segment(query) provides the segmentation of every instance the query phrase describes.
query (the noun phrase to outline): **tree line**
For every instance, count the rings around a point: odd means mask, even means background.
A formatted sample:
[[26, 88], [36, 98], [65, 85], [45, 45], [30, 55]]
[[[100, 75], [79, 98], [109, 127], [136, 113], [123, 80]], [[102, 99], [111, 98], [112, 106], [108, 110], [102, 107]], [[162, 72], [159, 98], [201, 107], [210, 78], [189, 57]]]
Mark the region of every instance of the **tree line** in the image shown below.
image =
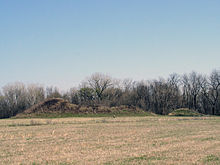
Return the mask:
[[50, 87], [44, 88], [43, 86], [35, 84], [26, 85], [19, 82], [4, 86], [0, 91], [0, 118], [7, 118], [15, 115], [48, 98], [63, 98], [74, 104], [90, 106], [100, 106], [102, 105], [111, 107], [123, 105], [135, 107], [138, 107], [146, 111], [149, 111], [157, 114], [166, 115], [172, 111], [179, 108], [187, 108], [192, 109], [200, 113], [214, 115], [220, 115], [220, 70], [213, 70], [210, 75], [205, 75], [194, 72], [188, 73], [190, 74], [179, 75], [175, 73], [171, 74], [167, 79], [161, 78], [156, 80], [140, 81], [135, 81], [131, 79], [118, 80], [101, 73], [95, 73], [82, 82], [78, 88], [72, 88], [64, 93], [60, 93], [58, 88], [54, 87]]

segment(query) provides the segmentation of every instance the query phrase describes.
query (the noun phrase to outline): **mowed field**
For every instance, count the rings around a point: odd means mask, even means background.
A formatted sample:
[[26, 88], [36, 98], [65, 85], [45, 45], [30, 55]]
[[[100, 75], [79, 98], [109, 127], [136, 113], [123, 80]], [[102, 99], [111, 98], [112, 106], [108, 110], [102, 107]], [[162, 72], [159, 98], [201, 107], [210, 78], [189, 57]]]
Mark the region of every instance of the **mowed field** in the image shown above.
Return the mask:
[[48, 119], [4, 119], [0, 120], [0, 164], [87, 164], [104, 164], [108, 165], [113, 164], [220, 164], [220, 117], [118, 117], [114, 118], [110, 117], [101, 117], [99, 118], [70, 118]]

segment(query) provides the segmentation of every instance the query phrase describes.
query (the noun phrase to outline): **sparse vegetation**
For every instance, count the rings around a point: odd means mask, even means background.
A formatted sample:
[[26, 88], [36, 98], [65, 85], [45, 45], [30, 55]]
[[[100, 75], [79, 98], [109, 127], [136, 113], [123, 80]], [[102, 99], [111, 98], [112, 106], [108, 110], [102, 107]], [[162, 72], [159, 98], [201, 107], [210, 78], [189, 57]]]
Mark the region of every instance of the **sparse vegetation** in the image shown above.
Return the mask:
[[125, 164], [187, 164], [220, 164], [220, 117], [173, 117], [155, 116], [153, 117], [125, 117], [115, 118], [111, 117], [93, 118], [69, 118], [47, 119], [4, 119], [0, 120], [0, 137], [1, 141], [0, 160], [0, 164], [66, 164], [104, 164], [108, 165]]
[[204, 162], [209, 163], [211, 163], [216, 164], [220, 162], [220, 157], [216, 156], [211, 154], [211, 155], [206, 156], [204, 160]]

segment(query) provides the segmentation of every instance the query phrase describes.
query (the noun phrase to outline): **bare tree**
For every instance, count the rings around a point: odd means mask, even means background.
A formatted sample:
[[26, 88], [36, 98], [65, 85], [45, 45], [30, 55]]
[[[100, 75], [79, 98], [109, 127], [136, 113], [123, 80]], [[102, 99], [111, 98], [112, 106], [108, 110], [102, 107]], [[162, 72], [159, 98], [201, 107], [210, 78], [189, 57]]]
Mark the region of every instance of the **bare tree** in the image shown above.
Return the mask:
[[46, 90], [46, 97], [49, 98], [61, 98], [62, 96], [60, 93], [58, 88], [56, 87], [54, 87], [50, 86], [52, 87], [47, 87]]
[[94, 97], [94, 91], [93, 89], [88, 87], [83, 87], [85, 88], [82, 88], [78, 91], [79, 101], [80, 104], [89, 105], [93, 105]]
[[214, 115], [219, 113], [217, 106], [219, 104], [220, 96], [220, 71], [218, 70], [213, 70], [211, 74], [208, 79], [204, 78], [203, 79], [200, 84], [202, 89], [203, 94], [206, 98], [211, 106], [212, 107], [211, 112]]
[[93, 74], [91, 77], [90, 76], [87, 80], [88, 87], [93, 89], [95, 93], [95, 97], [96, 97], [98, 102], [99, 102], [103, 100], [103, 94], [107, 88], [111, 87], [113, 85], [111, 77], [104, 74], [98, 73]]
[[9, 110], [10, 116], [16, 115], [17, 113], [21, 112], [26, 109], [27, 105], [26, 98], [26, 89], [24, 84], [19, 82], [16, 83], [7, 85], [3, 87], [3, 90], [4, 98]]
[[179, 75], [175, 73], [171, 74], [168, 78], [167, 82], [168, 86], [168, 90], [169, 90], [168, 92], [170, 96], [170, 108], [171, 106], [173, 110], [179, 108], [181, 103], [181, 92], [180, 87], [181, 79], [180, 75]]
[[172, 73], [174, 74], [170, 74], [168, 78], [168, 82], [174, 89], [178, 89], [181, 81], [181, 77], [176, 73]]
[[150, 97], [151, 99], [150, 92], [150, 88], [148, 84], [149, 83], [141, 82], [139, 83], [137, 83], [137, 85], [134, 91], [135, 91], [136, 95], [137, 96], [132, 98], [135, 99], [136, 99], [136, 105], [134, 106], [137, 106], [145, 110], [149, 110], [150, 108]]
[[110, 107], [114, 106], [117, 106], [122, 104], [121, 99], [122, 93], [123, 93], [121, 89], [119, 88], [109, 87], [111, 88], [106, 89], [104, 93], [104, 99], [105, 97], [104, 104], [107, 106], [112, 106]]
[[165, 115], [169, 113], [176, 105], [174, 104], [175, 94], [173, 91], [172, 86], [171, 86], [163, 79], [159, 79], [161, 80], [156, 80], [151, 83], [150, 90], [152, 94], [151, 105], [153, 112], [158, 113], [156, 114], [161, 114]]
[[63, 98], [67, 100], [71, 103], [75, 104], [79, 104], [79, 94], [77, 93], [79, 93], [77, 89], [75, 88], [71, 88], [68, 92], [63, 95]]
[[43, 87], [36, 84], [31, 84], [27, 86], [27, 100], [28, 106], [31, 106], [40, 102], [41, 100], [42, 102], [45, 98], [45, 92]]
[[123, 80], [122, 85], [122, 89], [125, 91], [132, 91], [130, 90], [134, 89], [135, 85], [136, 87], [136, 82], [131, 79], [127, 78]]
[[184, 74], [182, 78], [183, 90], [183, 96], [188, 107], [188, 108], [192, 108], [196, 110], [198, 110], [198, 101], [197, 99], [199, 94], [201, 90], [201, 86], [200, 83], [202, 80], [202, 75], [195, 73], [197, 72], [193, 72], [188, 75]]
[[0, 118], [6, 118], [10, 117], [9, 110], [9, 108], [6, 103], [5, 97], [0, 93]]

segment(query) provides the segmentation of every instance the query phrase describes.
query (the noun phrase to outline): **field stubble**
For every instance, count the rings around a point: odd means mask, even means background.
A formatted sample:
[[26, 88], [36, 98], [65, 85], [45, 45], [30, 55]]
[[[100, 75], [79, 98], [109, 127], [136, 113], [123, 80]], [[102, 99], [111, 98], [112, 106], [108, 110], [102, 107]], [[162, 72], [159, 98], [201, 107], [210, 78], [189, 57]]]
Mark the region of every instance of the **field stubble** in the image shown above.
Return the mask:
[[220, 164], [220, 117], [120, 117], [116, 118], [104, 117], [99, 118], [71, 118], [49, 119], [12, 119], [0, 120], [0, 164]]

